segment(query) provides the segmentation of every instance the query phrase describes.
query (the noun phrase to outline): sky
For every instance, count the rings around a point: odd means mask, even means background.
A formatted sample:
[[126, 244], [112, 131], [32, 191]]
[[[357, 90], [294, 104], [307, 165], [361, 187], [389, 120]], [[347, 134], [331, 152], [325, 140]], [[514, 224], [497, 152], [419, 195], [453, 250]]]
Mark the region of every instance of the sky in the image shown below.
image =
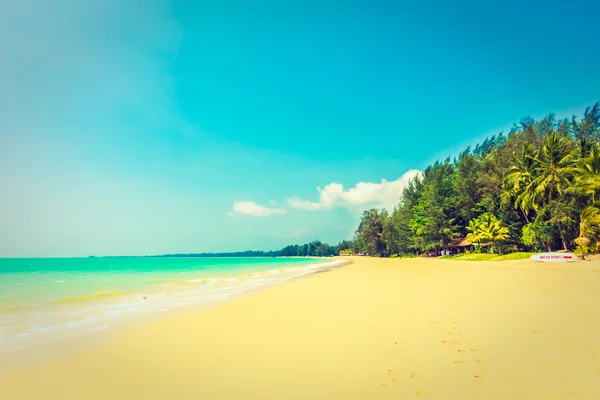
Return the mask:
[[49, 257], [102, 255], [127, 255], [275, 249], [316, 239], [332, 243], [352, 237], [363, 209], [375, 207], [393, 208], [406, 182], [435, 160], [452, 156], [490, 135], [505, 131], [524, 116], [542, 117], [551, 112], [565, 118], [600, 100], [600, 55], [597, 2], [469, 1], [317, 1], [287, 2], [276, 1], [54, 0], [0, 1], [0, 257]]

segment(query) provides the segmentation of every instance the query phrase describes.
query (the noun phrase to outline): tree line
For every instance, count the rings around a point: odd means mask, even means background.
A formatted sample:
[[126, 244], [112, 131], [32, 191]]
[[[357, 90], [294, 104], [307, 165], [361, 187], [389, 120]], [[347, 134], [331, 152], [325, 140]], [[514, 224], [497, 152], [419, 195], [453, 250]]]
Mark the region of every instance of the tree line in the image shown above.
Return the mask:
[[490, 137], [474, 148], [467, 148], [455, 158], [436, 162], [426, 168], [421, 175], [414, 178], [403, 191], [397, 205], [392, 211], [373, 209], [364, 211], [353, 242], [357, 250], [378, 256], [391, 256], [397, 254], [420, 254], [430, 252], [436, 254], [461, 239], [466, 238], [476, 245], [479, 250], [489, 252], [575, 250], [583, 254], [599, 251], [600, 211], [600, 101], [586, 109], [582, 117], [557, 120], [553, 113], [538, 121], [528, 117], [515, 124], [507, 135], [501, 134]]
[[167, 254], [156, 257], [326, 257], [354, 253], [354, 241], [342, 240], [338, 245], [334, 246], [324, 243], [319, 240], [315, 240], [302, 245], [289, 245], [280, 250], [266, 251], [252, 251], [230, 252], [204, 253], [176, 254]]

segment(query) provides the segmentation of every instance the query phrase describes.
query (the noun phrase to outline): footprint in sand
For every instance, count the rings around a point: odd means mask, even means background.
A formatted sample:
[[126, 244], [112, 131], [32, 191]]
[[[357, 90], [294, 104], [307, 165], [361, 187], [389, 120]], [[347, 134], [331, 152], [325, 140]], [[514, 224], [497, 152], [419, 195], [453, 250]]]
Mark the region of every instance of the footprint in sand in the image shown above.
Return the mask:
[[476, 349], [472, 349], [474, 348], [470, 349], [470, 352], [472, 353], [476, 353], [479, 351]]
[[429, 396], [429, 395], [426, 391], [422, 390], [419, 390], [415, 393], [419, 396]]
[[415, 372], [411, 372], [411, 378], [414, 378], [418, 376]]
[[475, 363], [481, 363], [484, 361], [480, 359], [475, 359]]
[[457, 340], [455, 340], [451, 343], [457, 344], [460, 342]]
[[465, 353], [465, 350], [460, 349], [456, 350], [459, 352], [457, 353]]
[[396, 379], [395, 379], [393, 370], [389, 369], [388, 369], [387, 373], [390, 378], [391, 378], [393, 383], [397, 382], [396, 381]]
[[475, 374], [474, 377], [476, 380], [482, 380], [483, 378], [483, 376], [478, 374]]
[[457, 360], [453, 361], [453, 364], [465, 364], [465, 362], [460, 360]]
[[445, 340], [444, 340], [442, 341], [441, 342], [441, 343], [446, 344], [449, 342]]

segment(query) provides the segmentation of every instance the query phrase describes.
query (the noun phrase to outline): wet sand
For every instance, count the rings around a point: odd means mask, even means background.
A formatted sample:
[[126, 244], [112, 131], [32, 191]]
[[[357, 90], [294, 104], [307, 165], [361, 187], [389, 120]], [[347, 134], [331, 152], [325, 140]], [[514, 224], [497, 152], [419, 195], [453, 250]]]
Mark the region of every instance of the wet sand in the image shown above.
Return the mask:
[[[1, 397], [9, 399], [200, 399], [418, 399], [599, 399], [600, 391], [600, 261], [565, 264], [540, 264], [528, 260], [497, 262], [476, 262], [429, 259], [378, 259], [358, 257], [348, 266], [289, 282], [227, 301], [206, 309], [163, 318], [120, 333], [93, 346], [58, 359], [41, 362], [0, 374]], [[81, 337], [21, 353], [44, 359], [42, 352], [67, 350], [88, 339]]]

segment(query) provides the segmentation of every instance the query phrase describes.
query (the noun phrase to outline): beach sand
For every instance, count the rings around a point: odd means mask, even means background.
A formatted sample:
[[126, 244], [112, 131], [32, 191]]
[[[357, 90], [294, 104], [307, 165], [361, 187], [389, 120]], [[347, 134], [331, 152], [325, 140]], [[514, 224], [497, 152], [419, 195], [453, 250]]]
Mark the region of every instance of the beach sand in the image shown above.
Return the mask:
[[[569, 264], [540, 264], [528, 260], [497, 262], [475, 262], [428, 259], [378, 259], [357, 257], [347, 266], [303, 278], [217, 304], [207, 309], [164, 318], [119, 333], [116, 337], [66, 357], [0, 374], [0, 396], [4, 399], [380, 399], [600, 399], [600, 261]], [[84, 337], [51, 345], [66, 348]]]

